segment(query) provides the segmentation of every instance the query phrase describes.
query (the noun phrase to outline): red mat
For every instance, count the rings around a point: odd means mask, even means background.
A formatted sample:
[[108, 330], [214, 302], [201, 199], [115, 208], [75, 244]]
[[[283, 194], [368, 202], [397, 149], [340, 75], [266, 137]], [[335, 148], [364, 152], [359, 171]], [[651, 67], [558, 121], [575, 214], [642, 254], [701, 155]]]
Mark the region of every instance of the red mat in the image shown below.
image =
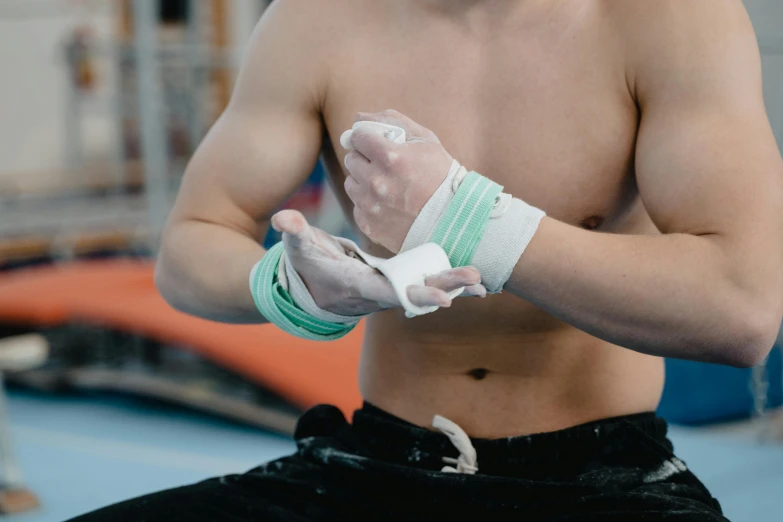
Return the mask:
[[335, 404], [349, 415], [361, 403], [357, 381], [357, 369], [363, 330], [362, 323], [350, 334], [342, 339], [326, 343], [302, 340], [285, 333], [271, 325], [231, 325], [199, 319], [174, 310], [159, 295], [153, 283], [154, 266], [152, 262], [113, 260], [68, 263], [40, 268], [24, 269], [0, 274], [0, 322], [40, 326], [52, 326], [75, 322], [95, 324], [142, 335], [164, 343], [172, 343], [185, 346], [216, 363], [269, 388], [299, 407], [306, 408], [319, 403]]

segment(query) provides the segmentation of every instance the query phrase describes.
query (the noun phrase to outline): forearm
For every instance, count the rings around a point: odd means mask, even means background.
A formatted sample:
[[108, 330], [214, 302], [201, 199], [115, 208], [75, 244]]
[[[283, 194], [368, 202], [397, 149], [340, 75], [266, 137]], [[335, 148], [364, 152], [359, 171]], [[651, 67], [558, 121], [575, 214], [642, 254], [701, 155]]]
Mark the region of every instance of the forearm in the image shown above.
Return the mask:
[[166, 231], [156, 269], [156, 285], [163, 296], [172, 306], [185, 313], [216, 321], [245, 324], [267, 322], [255, 306], [249, 287], [249, 275], [254, 265], [263, 257], [265, 250], [254, 240], [241, 232], [215, 224], [191, 220], [183, 220], [170, 225]]
[[571, 324], [609, 342], [652, 355], [708, 361], [744, 366], [755, 362], [759, 354], [758, 345], [767, 343], [763, 332], [769, 331], [754, 292], [736, 272], [737, 268], [714, 238], [680, 234], [653, 236], [618, 235], [590, 232], [545, 217], [534, 238], [518, 262], [505, 288]]

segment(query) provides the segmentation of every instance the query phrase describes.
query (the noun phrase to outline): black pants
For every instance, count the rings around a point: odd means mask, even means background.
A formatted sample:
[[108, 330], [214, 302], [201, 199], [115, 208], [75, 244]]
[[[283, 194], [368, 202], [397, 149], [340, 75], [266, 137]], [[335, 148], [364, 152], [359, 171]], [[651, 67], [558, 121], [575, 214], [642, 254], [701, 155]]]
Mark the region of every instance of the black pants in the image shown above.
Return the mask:
[[672, 451], [672, 443], [666, 438], [667, 424], [650, 413], [607, 419], [551, 433], [494, 440], [474, 439], [479, 471], [474, 475], [441, 472], [444, 457], [457, 457], [458, 452], [446, 436], [414, 426], [367, 404], [356, 412], [353, 424], [348, 424], [341, 412], [330, 405], [313, 408], [300, 419], [295, 436], [299, 450], [295, 454], [261, 466], [241, 475], [231, 475], [130, 500], [74, 519], [83, 522], [362, 521], [582, 521], [613, 522], [656, 521], [725, 521], [718, 503]]

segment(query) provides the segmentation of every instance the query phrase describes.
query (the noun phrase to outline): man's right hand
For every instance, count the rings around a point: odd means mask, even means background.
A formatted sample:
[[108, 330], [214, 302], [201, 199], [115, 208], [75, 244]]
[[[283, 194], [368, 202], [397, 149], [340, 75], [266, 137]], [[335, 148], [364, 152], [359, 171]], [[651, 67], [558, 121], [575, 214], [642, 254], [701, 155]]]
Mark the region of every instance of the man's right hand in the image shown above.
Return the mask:
[[[283, 234], [283, 241], [288, 261], [301, 277], [317, 305], [323, 309], [336, 314], [348, 316], [360, 316], [386, 309], [401, 306], [391, 285], [385, 276], [359, 259], [349, 256], [341, 245], [329, 234], [308, 224], [304, 216], [296, 210], [283, 210], [273, 216], [271, 222], [274, 229]], [[485, 289], [480, 283], [480, 274], [474, 267], [460, 267], [444, 271], [426, 279], [424, 286], [412, 285], [407, 288], [408, 299], [415, 305], [423, 307], [433, 306], [448, 307], [452, 304], [448, 293], [461, 287], [465, 287], [464, 295], [485, 296]]]

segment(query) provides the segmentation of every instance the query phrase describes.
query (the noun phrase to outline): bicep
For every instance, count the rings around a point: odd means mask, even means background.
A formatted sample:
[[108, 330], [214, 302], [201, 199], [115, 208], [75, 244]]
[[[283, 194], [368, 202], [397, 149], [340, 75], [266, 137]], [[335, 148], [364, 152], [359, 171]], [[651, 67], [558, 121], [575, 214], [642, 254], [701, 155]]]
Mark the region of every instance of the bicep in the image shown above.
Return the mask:
[[255, 236], [258, 221], [264, 221], [298, 187], [306, 180], [317, 160], [322, 140], [322, 127], [318, 104], [319, 78], [307, 38], [297, 38], [302, 30], [286, 11], [285, 1], [281, 9], [272, 8], [259, 24], [250, 43], [229, 105], [199, 146], [186, 171], [171, 220], [200, 220], [231, 227]]
[[698, 235], [715, 234], [722, 235], [751, 234], [762, 224], [779, 219], [781, 204], [781, 165], [779, 153], [762, 107], [753, 111], [738, 111], [722, 105], [707, 106], [701, 101], [690, 107], [652, 108], [644, 115], [639, 132], [636, 155], [636, 176], [641, 197], [654, 223], [664, 233], [680, 232]]
[[641, 119], [636, 152], [636, 175], [641, 196], [652, 219], [661, 231], [723, 236], [739, 244], [757, 244], [764, 232], [781, 232], [779, 211], [783, 202], [781, 158], [765, 110], [761, 85], [760, 60], [756, 41], [749, 23], [736, 16], [718, 14], [707, 20], [697, 21], [686, 31], [660, 37], [669, 39], [661, 51], [649, 56], [638, 77], [638, 91]]

